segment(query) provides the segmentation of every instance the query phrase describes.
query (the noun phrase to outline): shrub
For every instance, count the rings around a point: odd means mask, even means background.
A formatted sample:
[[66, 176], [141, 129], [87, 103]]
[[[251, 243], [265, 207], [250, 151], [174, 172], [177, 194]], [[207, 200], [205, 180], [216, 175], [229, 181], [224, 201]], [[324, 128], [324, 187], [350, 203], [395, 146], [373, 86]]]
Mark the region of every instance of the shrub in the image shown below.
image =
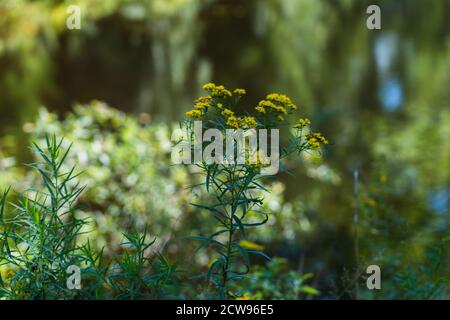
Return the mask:
[[159, 236], [154, 246], [161, 246], [170, 239], [174, 237], [182, 226], [183, 217], [191, 212], [188, 206], [191, 196], [185, 186], [189, 180], [189, 173], [186, 168], [170, 166], [170, 126], [157, 123], [148, 123], [148, 114], [137, 119], [107, 106], [103, 103], [95, 101], [90, 104], [75, 106], [74, 111], [63, 120], [59, 120], [57, 115], [42, 109], [35, 124], [31, 125], [33, 141], [44, 142], [47, 133], [66, 137], [62, 147], [68, 148], [68, 141], [73, 141], [72, 150], [62, 167], [65, 171], [74, 164], [84, 173], [79, 177], [81, 184], [89, 186], [79, 199], [84, 206], [76, 213], [81, 217], [91, 217], [94, 224], [90, 237], [94, 248], [105, 247], [105, 255], [110, 256], [120, 252], [121, 234], [136, 229], [142, 231], [148, 220], [152, 222], [148, 227], [150, 233]]
[[[103, 250], [95, 252], [89, 242], [80, 245], [80, 236], [84, 233], [83, 229], [88, 223], [88, 219], [81, 219], [76, 216], [78, 198], [84, 189], [76, 179], [78, 175], [73, 167], [67, 171], [63, 171], [64, 163], [69, 154], [70, 147], [64, 152], [62, 148], [63, 140], [45, 137], [46, 147], [42, 149], [38, 144], [34, 144], [34, 152], [38, 154], [41, 160], [29, 166], [40, 174], [43, 187], [29, 189], [25, 195], [19, 195], [17, 204], [11, 204], [14, 212], [10, 212], [11, 218], [6, 217], [8, 189], [3, 195], [0, 201], [0, 266], [2, 270], [0, 277], [0, 297], [11, 299], [71, 299], [108, 298], [125, 299], [162, 298], [169, 294], [169, 288], [175, 283], [176, 265], [172, 264], [160, 253], [149, 254], [148, 250], [155, 241], [147, 242], [147, 233], [140, 234], [135, 232], [125, 236], [126, 240], [123, 255], [112, 260], [104, 259]], [[81, 269], [82, 286], [79, 291], [67, 286], [68, 276], [67, 272], [71, 266], [77, 266]]]

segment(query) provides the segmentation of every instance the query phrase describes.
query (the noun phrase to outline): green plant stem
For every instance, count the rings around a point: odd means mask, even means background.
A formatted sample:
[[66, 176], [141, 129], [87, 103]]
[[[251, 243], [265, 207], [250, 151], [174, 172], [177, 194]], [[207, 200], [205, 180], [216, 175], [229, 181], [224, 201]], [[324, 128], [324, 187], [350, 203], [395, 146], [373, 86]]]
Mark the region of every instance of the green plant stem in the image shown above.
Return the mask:
[[231, 190], [231, 197], [233, 200], [231, 204], [231, 210], [229, 220], [230, 226], [228, 232], [227, 250], [226, 252], [225, 265], [223, 269], [222, 282], [221, 289], [221, 298], [226, 298], [226, 290], [228, 279], [228, 270], [230, 266], [231, 255], [233, 235], [234, 233], [233, 222], [235, 210], [234, 207], [235, 202], [234, 194], [234, 169], [229, 174], [228, 180], [231, 186], [230, 192]]

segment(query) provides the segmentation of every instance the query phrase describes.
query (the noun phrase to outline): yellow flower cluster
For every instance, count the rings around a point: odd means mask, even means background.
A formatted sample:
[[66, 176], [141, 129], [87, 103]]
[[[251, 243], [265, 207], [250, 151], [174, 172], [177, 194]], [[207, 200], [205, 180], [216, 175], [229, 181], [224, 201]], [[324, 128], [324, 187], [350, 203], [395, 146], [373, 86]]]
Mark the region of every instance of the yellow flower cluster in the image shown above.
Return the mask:
[[222, 115], [224, 115], [227, 119], [227, 120], [226, 124], [236, 129], [241, 128], [254, 128], [257, 126], [257, 122], [254, 117], [249, 116], [239, 117], [234, 116], [234, 112], [226, 108], [222, 111]]
[[186, 111], [186, 116], [190, 117], [191, 118], [198, 119], [202, 117], [203, 116], [203, 112], [200, 110], [191, 110], [187, 112]]
[[237, 129], [240, 128], [254, 128], [257, 126], [257, 122], [255, 118], [250, 116], [238, 117], [236, 117], [234, 112], [228, 108], [224, 108], [221, 114], [227, 118], [226, 124], [232, 127]]
[[207, 110], [210, 105], [211, 99], [211, 97], [209, 96], [205, 96], [197, 99], [195, 105], [194, 104], [194, 109], [201, 110]]
[[202, 88], [205, 90], [211, 91], [212, 90], [217, 86], [213, 83], [207, 83], [205, 84], [204, 84]]
[[273, 93], [268, 95], [267, 95], [265, 100], [260, 101], [256, 107], [255, 110], [260, 113], [265, 114], [271, 111], [276, 114], [276, 119], [279, 121], [284, 121], [284, 116], [283, 116], [296, 109], [297, 109], [297, 106], [293, 104], [290, 98], [282, 94]]
[[268, 109], [269, 110], [273, 110], [276, 113], [283, 114], [287, 114], [287, 109], [282, 106], [277, 105], [272, 102], [268, 100], [263, 100], [259, 102], [257, 107], [255, 108], [258, 112], [262, 113], [266, 113]]
[[257, 112], [265, 114], [266, 112], [265, 108], [262, 106], [257, 105], [259, 106], [255, 107], [255, 109]]
[[226, 117], [230, 117], [234, 116], [234, 112], [229, 109], [226, 108], [220, 113]]
[[225, 98], [233, 96], [231, 95], [233, 94], [222, 85], [220, 85], [218, 86], [213, 83], [208, 83], [204, 85], [203, 88], [204, 89], [210, 92], [210, 94], [212, 97], [221, 98]]
[[239, 127], [240, 122], [239, 119], [234, 116], [230, 116], [227, 120], [226, 124], [229, 126], [233, 127], [234, 128], [238, 129]]
[[292, 103], [291, 99], [285, 95], [281, 94], [273, 93], [266, 96], [266, 99], [275, 103], [279, 103], [285, 106], [286, 107], [288, 107], [292, 110], [296, 110], [297, 108], [297, 106], [296, 105]]
[[243, 124], [248, 128], [255, 128], [257, 125], [257, 123], [254, 117], [248, 116], [246, 116], [242, 118], [242, 120]]
[[187, 116], [194, 119], [198, 119], [202, 117], [207, 111], [210, 106], [210, 105], [212, 98], [209, 96], [203, 96], [198, 98], [195, 102], [194, 109], [187, 112], [186, 111], [186, 116]]
[[226, 125], [230, 126], [237, 129], [238, 127], [239, 129], [240, 119], [235, 116], [233, 111], [227, 108], [224, 108], [221, 114], [227, 118]]
[[299, 119], [297, 123], [294, 127], [298, 128], [302, 128], [303, 127], [311, 124], [311, 121], [307, 118], [303, 118]]
[[245, 95], [246, 93], [246, 91], [247, 90], [238, 88], [234, 90], [233, 93], [234, 93], [241, 96], [241, 95]]
[[[232, 93], [222, 85], [217, 85], [213, 83], [206, 83], [202, 88], [209, 92], [209, 95], [198, 98], [195, 102], [194, 108], [186, 113], [187, 116], [194, 119], [199, 119], [206, 115], [210, 107], [215, 106], [225, 118], [227, 126], [234, 128], [255, 128], [259, 125], [257, 121], [254, 117], [248, 116], [244, 116], [240, 117], [236, 116], [234, 112], [225, 106], [214, 99], [215, 98], [224, 98], [231, 97], [235, 94], [241, 96], [246, 94], [246, 89], [236, 88]], [[284, 121], [286, 115], [296, 108], [296, 107], [286, 95], [273, 93], [266, 96], [266, 99], [260, 101], [255, 109], [260, 113], [264, 114], [269, 113], [275, 117], [279, 121]], [[301, 119], [298, 124], [306, 123], [307, 119]]]
[[306, 136], [306, 138], [308, 143], [311, 148], [316, 149], [320, 148], [321, 144], [328, 144], [328, 140], [319, 133], [311, 133]]

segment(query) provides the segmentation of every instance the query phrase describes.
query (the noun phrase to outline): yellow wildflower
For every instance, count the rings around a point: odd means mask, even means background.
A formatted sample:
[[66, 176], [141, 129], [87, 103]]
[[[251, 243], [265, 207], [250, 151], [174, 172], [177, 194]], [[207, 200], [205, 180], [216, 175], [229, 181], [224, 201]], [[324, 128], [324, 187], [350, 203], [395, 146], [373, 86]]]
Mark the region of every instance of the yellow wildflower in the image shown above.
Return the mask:
[[203, 89], [206, 90], [212, 90], [217, 86], [213, 83], [207, 83], [203, 85]]
[[204, 115], [203, 114], [201, 110], [191, 110], [187, 112], [186, 111], [186, 116], [190, 117], [191, 118], [196, 118], [194, 119], [200, 118]]
[[311, 121], [307, 118], [302, 118], [300, 119], [299, 119], [297, 123], [294, 127], [299, 128], [306, 126], [311, 124]]
[[233, 94], [222, 85], [220, 85], [218, 86], [213, 83], [208, 83], [204, 85], [203, 84], [203, 89], [211, 92], [211, 96], [214, 97], [222, 98], [231, 97], [232, 95]]
[[245, 95], [246, 93], [246, 91], [247, 90], [238, 88], [233, 91], [233, 92], [238, 95]]
[[281, 106], [277, 106], [273, 109], [276, 109], [274, 110], [280, 113], [287, 114], [287, 110], [283, 107]]
[[266, 96], [266, 99], [273, 102], [279, 103], [290, 108], [292, 110], [298, 109], [296, 105], [292, 103], [291, 99], [285, 95], [281, 94], [273, 93]]
[[324, 137], [320, 134], [322, 133], [315, 133], [313, 134], [315, 138], [319, 140], [320, 142], [324, 144], [328, 144], [328, 140]]
[[237, 129], [239, 128], [239, 120], [234, 116], [230, 116], [228, 119], [226, 124]]
[[222, 86], [220, 86], [213, 90], [211, 94], [213, 97], [217, 97], [222, 98], [231, 97], [232, 95], [230, 91], [226, 89]]
[[255, 108], [258, 112], [265, 113], [266, 111], [266, 109], [271, 109], [276, 112], [278, 113], [287, 114], [287, 110], [282, 106], [277, 105], [272, 102], [268, 100], [263, 100], [259, 102], [257, 107]]
[[213, 99], [209, 96], [202, 96], [198, 98], [197, 98], [196, 102], [208, 103], [212, 101], [210, 100]]
[[293, 103], [292, 102], [288, 96], [282, 94], [272, 93], [273, 94], [268, 94], [266, 97], [267, 100], [273, 101], [285, 104]]
[[278, 107], [275, 104], [270, 101], [266, 100], [262, 100], [258, 103], [258, 107], [265, 108], [263, 109], [270, 108], [275, 109]]
[[203, 86], [203, 89], [210, 91], [212, 97], [222, 98], [231, 97], [232, 95], [233, 94], [222, 85], [220, 85], [218, 86], [213, 83], [208, 83]]
[[306, 136], [307, 141], [311, 148], [316, 149], [320, 148], [321, 144], [328, 144], [328, 140], [319, 133], [311, 133]]
[[225, 108], [222, 112], [221, 114], [225, 116], [226, 117], [230, 117], [234, 116], [234, 112], [227, 108]]
[[209, 106], [209, 104], [204, 102], [197, 102], [194, 106], [195, 109], [200, 110], [204, 110], [208, 108]]
[[216, 106], [218, 107], [216, 108], [222, 109], [223, 108], [223, 104], [219, 103], [218, 102]]
[[254, 117], [249, 116], [245, 116], [242, 120], [245, 125], [249, 128], [255, 128], [257, 125], [257, 123]]
[[258, 106], [254, 109], [257, 111], [261, 113], [265, 113], [266, 112], [264, 108], [265, 107], [259, 106]]
[[317, 141], [318, 140], [312, 137], [308, 139], [308, 143], [311, 148], [316, 149], [320, 148], [320, 143]]

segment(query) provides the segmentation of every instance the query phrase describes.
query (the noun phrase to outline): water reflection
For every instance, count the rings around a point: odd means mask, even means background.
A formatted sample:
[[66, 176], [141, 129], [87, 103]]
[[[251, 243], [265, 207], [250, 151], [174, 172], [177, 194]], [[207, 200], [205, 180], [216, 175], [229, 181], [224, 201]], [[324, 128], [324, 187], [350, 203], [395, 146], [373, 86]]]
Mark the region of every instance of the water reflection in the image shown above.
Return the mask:
[[403, 91], [401, 83], [399, 79], [395, 76], [391, 76], [390, 78], [383, 80], [380, 88], [379, 95], [381, 101], [385, 110], [390, 112], [395, 111], [402, 105], [403, 101]]

